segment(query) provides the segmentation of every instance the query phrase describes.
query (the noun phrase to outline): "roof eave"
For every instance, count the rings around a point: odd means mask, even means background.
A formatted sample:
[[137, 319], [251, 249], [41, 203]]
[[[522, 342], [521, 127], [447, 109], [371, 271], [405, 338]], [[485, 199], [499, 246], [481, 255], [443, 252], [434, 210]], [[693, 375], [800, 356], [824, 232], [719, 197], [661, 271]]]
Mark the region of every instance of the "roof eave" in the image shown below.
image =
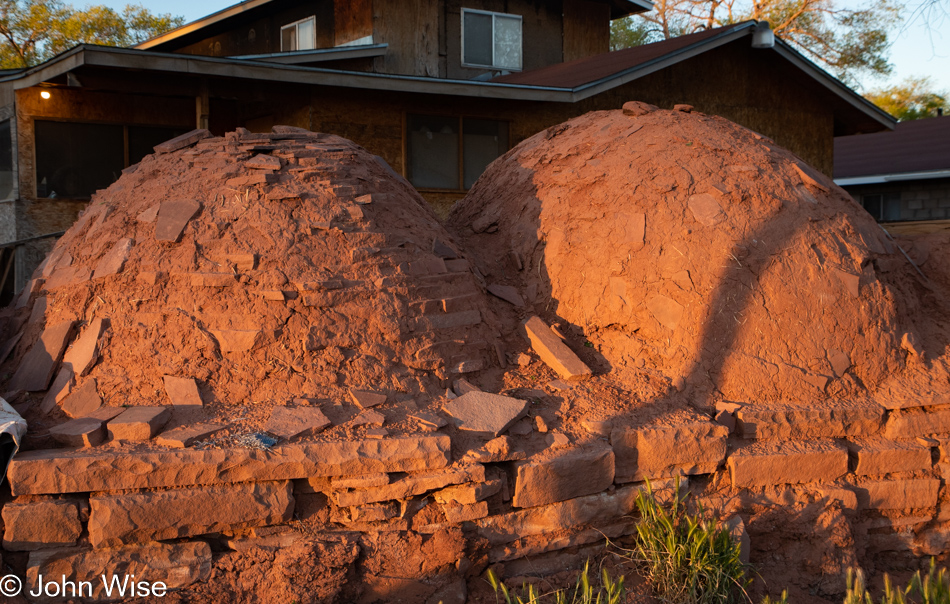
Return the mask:
[[273, 0], [245, 0], [237, 4], [233, 5], [184, 25], [165, 33], [140, 43], [132, 48], [140, 50], [147, 50], [204, 28], [247, 11], [257, 8]]
[[880, 184], [894, 182], [950, 178], [950, 169], [886, 174], [863, 175], [851, 177], [839, 178], [834, 180], [835, 184], [842, 187], [871, 184]]

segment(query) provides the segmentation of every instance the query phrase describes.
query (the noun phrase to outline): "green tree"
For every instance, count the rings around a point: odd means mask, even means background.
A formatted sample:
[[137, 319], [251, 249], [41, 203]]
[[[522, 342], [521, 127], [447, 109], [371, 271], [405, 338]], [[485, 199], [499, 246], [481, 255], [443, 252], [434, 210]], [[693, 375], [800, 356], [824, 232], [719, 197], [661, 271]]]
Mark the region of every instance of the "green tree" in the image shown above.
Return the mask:
[[612, 48], [619, 49], [629, 44], [646, 43], [748, 20], [767, 21], [776, 35], [845, 81], [852, 82], [858, 74], [884, 75], [890, 73], [891, 67], [886, 58], [889, 44], [888, 32], [899, 23], [898, 6], [891, 0], [872, 0], [862, 8], [846, 9], [837, 5], [835, 0], [658, 0], [654, 11], [614, 22], [611, 31]]
[[28, 67], [42, 62], [78, 44], [85, 43], [127, 47], [184, 24], [184, 19], [170, 14], [153, 14], [142, 5], [127, 5], [121, 13], [102, 5], [78, 9], [59, 0], [0, 0], [0, 68]]
[[865, 96], [879, 107], [892, 115], [900, 121], [914, 120], [936, 116], [938, 108], [950, 113], [950, 95], [945, 91], [934, 90], [934, 82], [928, 77], [921, 78], [908, 78], [898, 85], [872, 90]]

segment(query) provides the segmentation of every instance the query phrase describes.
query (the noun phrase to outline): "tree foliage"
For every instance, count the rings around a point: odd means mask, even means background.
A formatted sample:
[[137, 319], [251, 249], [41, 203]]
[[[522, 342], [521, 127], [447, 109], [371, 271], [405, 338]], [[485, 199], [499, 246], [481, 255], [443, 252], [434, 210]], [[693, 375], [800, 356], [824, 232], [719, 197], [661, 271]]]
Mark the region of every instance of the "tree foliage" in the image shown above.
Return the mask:
[[128, 5], [120, 12], [101, 5], [78, 9], [59, 0], [0, 0], [0, 68], [28, 67], [42, 62], [78, 44], [86, 43], [125, 47], [133, 45], [182, 25], [185, 19], [169, 14], [154, 14], [141, 5]]
[[922, 78], [908, 78], [898, 85], [873, 90], [866, 95], [869, 100], [901, 121], [914, 120], [937, 116], [937, 109], [942, 109], [944, 113], [950, 112], [950, 95], [945, 91], [934, 90], [934, 82], [929, 78]]
[[838, 6], [835, 0], [657, 0], [654, 11], [613, 22], [612, 28], [612, 48], [617, 49], [640, 43], [653, 42], [703, 30], [732, 24], [751, 19], [768, 22], [775, 33], [810, 58], [823, 65], [840, 78], [850, 82], [861, 72], [885, 76], [891, 71], [886, 55], [889, 43], [888, 31], [899, 22], [898, 7], [892, 0], [871, 0], [862, 8], [848, 9]]

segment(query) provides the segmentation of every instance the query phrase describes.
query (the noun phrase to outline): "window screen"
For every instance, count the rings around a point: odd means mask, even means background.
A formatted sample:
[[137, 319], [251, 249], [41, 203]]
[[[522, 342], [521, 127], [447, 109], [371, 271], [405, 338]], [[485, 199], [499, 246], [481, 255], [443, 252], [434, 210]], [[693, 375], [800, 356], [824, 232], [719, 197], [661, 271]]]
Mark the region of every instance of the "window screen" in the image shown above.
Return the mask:
[[464, 12], [463, 16], [464, 40], [463, 38], [464, 54], [463, 62], [467, 64], [491, 66], [493, 62], [492, 16], [487, 14]]
[[6, 200], [12, 198], [14, 174], [13, 169], [13, 148], [10, 119], [0, 122], [0, 200]]
[[313, 17], [297, 23], [297, 50], [312, 50], [315, 46], [315, 25]]
[[494, 56], [493, 67], [505, 69], [520, 70], [522, 66], [522, 57], [521, 18], [499, 15], [494, 16]]
[[315, 21], [314, 16], [306, 19], [281, 27], [281, 51], [311, 50], [315, 48]]
[[295, 24], [288, 26], [282, 27], [281, 32], [281, 51], [292, 51], [297, 50], [297, 45], [296, 41], [297, 29]]
[[464, 188], [469, 189], [484, 171], [489, 164], [508, 150], [508, 123], [502, 121], [465, 118], [463, 122], [463, 144]]
[[37, 197], [89, 198], [96, 190], [108, 187], [118, 178], [124, 166], [124, 126], [42, 121], [35, 121], [35, 139]]
[[459, 119], [455, 117], [409, 115], [408, 120], [409, 179], [417, 188], [459, 189]]

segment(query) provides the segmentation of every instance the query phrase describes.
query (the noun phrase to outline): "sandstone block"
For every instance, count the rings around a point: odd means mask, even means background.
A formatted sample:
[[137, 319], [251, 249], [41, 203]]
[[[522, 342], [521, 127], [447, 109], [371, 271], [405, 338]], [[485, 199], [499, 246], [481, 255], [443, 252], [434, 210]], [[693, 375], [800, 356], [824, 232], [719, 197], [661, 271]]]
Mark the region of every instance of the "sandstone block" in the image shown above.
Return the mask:
[[72, 418], [87, 416], [101, 407], [102, 400], [97, 391], [97, 383], [95, 379], [89, 378], [78, 388], [74, 390], [60, 402], [60, 407], [65, 414]]
[[7, 476], [13, 495], [104, 491], [237, 483], [267, 480], [285, 480], [323, 476], [349, 476], [387, 472], [417, 472], [442, 468], [449, 464], [451, 439], [445, 435], [281, 445], [266, 451], [250, 449], [181, 449], [121, 453], [93, 450], [72, 452], [60, 450], [21, 451], [10, 463]]
[[107, 427], [109, 437], [113, 440], [142, 441], [152, 439], [171, 417], [171, 413], [168, 407], [138, 406], [129, 408], [108, 422]]
[[508, 543], [527, 536], [554, 533], [577, 526], [591, 524], [604, 524], [616, 521], [634, 511], [636, 498], [641, 488], [637, 486], [629, 486], [610, 493], [600, 493], [548, 505], [531, 508], [506, 514], [491, 516], [478, 521], [477, 535], [486, 539], [492, 546]]
[[63, 364], [46, 394], [40, 406], [40, 412], [45, 415], [50, 413], [55, 407], [60, 402], [71, 393], [75, 385], [75, 377], [72, 368], [67, 364]]
[[200, 202], [193, 200], [181, 200], [177, 201], [164, 201], [160, 205], [155, 225], [154, 238], [158, 241], [177, 242], [191, 218], [200, 210], [201, 206]]
[[477, 464], [466, 466], [458, 466], [436, 471], [411, 474], [388, 484], [379, 487], [354, 490], [339, 490], [336, 486], [341, 483], [332, 483], [334, 488], [330, 493], [330, 497], [337, 506], [346, 507], [393, 500], [403, 500], [430, 491], [444, 488], [449, 485], [459, 484], [469, 482], [483, 482], [485, 478], [484, 466]]
[[847, 443], [850, 454], [855, 461], [855, 473], [859, 475], [880, 475], [898, 472], [928, 470], [932, 468], [931, 453], [930, 448], [921, 445], [914, 441], [894, 441], [881, 438], [875, 439], [856, 439]]
[[859, 483], [855, 488], [859, 506], [864, 509], [889, 510], [902, 510], [930, 508], [936, 506], [940, 483], [940, 479], [909, 479], [907, 480], [893, 480], [871, 481]]
[[516, 288], [512, 286], [497, 284], [490, 284], [487, 288], [488, 292], [497, 297], [519, 308], [523, 308], [525, 304], [523, 299]]
[[553, 369], [565, 380], [572, 381], [587, 379], [592, 375], [591, 369], [558, 337], [551, 330], [539, 317], [533, 316], [525, 322], [523, 326], [533, 348], [543, 362]]
[[760, 404], [745, 406], [735, 412], [740, 433], [745, 438], [761, 440], [768, 439], [809, 439], [871, 436], [880, 432], [883, 425], [885, 408], [874, 402], [838, 401], [821, 405], [807, 404]]
[[760, 441], [735, 450], [727, 459], [734, 487], [742, 487], [819, 482], [836, 480], [848, 472], [848, 450], [832, 441], [796, 441], [778, 442]]
[[390, 484], [390, 478], [388, 474], [384, 473], [379, 473], [375, 474], [369, 474], [362, 476], [353, 476], [335, 477], [331, 479], [330, 483], [334, 489], [358, 489], [378, 487]]
[[155, 442], [160, 445], [179, 448], [190, 447], [193, 443], [204, 440], [227, 428], [227, 424], [218, 423], [190, 426], [183, 426], [165, 431], [156, 438]]
[[165, 375], [163, 379], [165, 390], [173, 406], [187, 405], [190, 406], [203, 406], [203, 402], [199, 393], [196, 381], [192, 378], [185, 378]]
[[884, 436], [891, 439], [904, 439], [933, 434], [941, 434], [950, 432], [950, 409], [931, 410], [895, 411], [889, 415], [885, 428]]
[[192, 287], [209, 287], [220, 288], [227, 287], [235, 283], [235, 275], [231, 273], [215, 273], [205, 272], [203, 273], [191, 273], [189, 278]]
[[502, 480], [498, 479], [482, 483], [473, 483], [451, 486], [434, 493], [433, 497], [439, 504], [447, 504], [453, 502], [464, 505], [471, 505], [484, 500], [500, 491], [502, 486]]
[[211, 332], [218, 342], [221, 352], [247, 352], [256, 348], [261, 342], [263, 338], [263, 333], [259, 330], [212, 330]]
[[49, 433], [57, 443], [70, 447], [91, 447], [102, 443], [106, 437], [106, 431], [102, 420], [90, 418], [78, 418], [50, 428]]
[[304, 406], [291, 407], [285, 406], [278, 406], [273, 409], [270, 417], [265, 427], [266, 432], [287, 440], [303, 435], [310, 435], [318, 433], [330, 426], [331, 422], [318, 407]]
[[466, 505], [455, 503], [450, 503], [443, 506], [443, 512], [446, 518], [447, 522], [455, 524], [457, 523], [474, 521], [488, 516], [488, 503], [483, 501], [474, 504]]
[[673, 426], [662, 426], [637, 429], [617, 426], [611, 433], [611, 444], [616, 455], [616, 479], [619, 483], [637, 481], [647, 478], [662, 478], [680, 474], [702, 474], [714, 472], [725, 458], [728, 429], [720, 424], [708, 422], [694, 422]]
[[21, 361], [8, 386], [9, 390], [41, 391], [47, 389], [56, 366], [62, 357], [70, 338], [74, 325], [74, 321], [66, 321], [46, 328], [38, 341], [36, 341]]
[[500, 395], [476, 391], [471, 391], [445, 404], [442, 409], [454, 419], [459, 429], [488, 434], [496, 438], [527, 413], [529, 402], [522, 400]]
[[2, 514], [4, 527], [3, 548], [9, 551], [31, 551], [47, 548], [74, 545], [82, 533], [78, 502], [66, 500], [54, 500], [23, 503], [11, 502], [3, 506]]
[[[112, 549], [66, 548], [33, 552], [29, 556], [26, 585], [37, 586], [39, 576], [60, 578], [77, 584], [81, 581], [88, 581], [93, 601], [107, 600], [101, 576], [121, 578], [134, 575], [138, 581], [144, 578], [153, 582], [161, 581], [171, 590], [183, 588], [195, 583], [207, 581], [211, 574], [212, 556], [209, 544], [202, 542], [168, 544], [151, 543], [139, 546], [130, 546]], [[63, 602], [62, 598], [36, 600], [42, 602]]]
[[512, 507], [533, 507], [571, 499], [603, 491], [614, 482], [615, 458], [613, 450], [608, 447], [603, 446], [592, 449], [584, 449], [576, 448], [560, 452], [555, 455], [518, 462], [514, 496], [512, 500]]
[[292, 486], [289, 481], [223, 485], [153, 492], [145, 491], [120, 495], [90, 496], [89, 540], [93, 547], [118, 547], [125, 544], [183, 538], [190, 536], [278, 524], [290, 520], [293, 508]]

